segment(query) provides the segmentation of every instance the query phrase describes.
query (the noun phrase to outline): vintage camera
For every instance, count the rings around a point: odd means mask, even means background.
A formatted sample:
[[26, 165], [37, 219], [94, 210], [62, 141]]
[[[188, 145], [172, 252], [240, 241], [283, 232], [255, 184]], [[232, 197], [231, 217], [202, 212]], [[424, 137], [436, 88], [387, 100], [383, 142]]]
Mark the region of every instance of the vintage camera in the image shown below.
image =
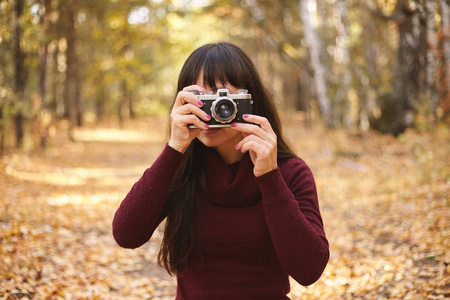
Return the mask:
[[[205, 94], [196, 90], [192, 90], [188, 91], [195, 94], [204, 104], [201, 109], [211, 116], [211, 119], [205, 123], [211, 128], [230, 127], [230, 124], [236, 122], [244, 123], [243, 116], [245, 114], [251, 114], [253, 101], [250, 94], [248, 94], [248, 90], [243, 89], [239, 90], [237, 94], [230, 94], [228, 89], [219, 89], [215, 95], [212, 91]], [[188, 128], [197, 128], [196, 126], [191, 124]]]

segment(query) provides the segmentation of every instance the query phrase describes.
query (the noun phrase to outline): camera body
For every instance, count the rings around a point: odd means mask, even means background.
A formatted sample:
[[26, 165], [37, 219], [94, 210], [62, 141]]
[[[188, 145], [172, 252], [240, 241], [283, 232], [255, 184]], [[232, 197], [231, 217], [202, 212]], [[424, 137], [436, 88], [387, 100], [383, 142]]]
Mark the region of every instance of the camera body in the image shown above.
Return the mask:
[[[205, 123], [209, 125], [210, 128], [230, 127], [233, 122], [244, 123], [243, 114], [252, 114], [252, 107], [253, 101], [250, 93], [249, 95], [247, 90], [243, 89], [239, 90], [237, 94], [230, 94], [228, 89], [219, 89], [215, 95], [210, 92], [206, 93], [208, 94], [200, 93], [196, 90], [189, 90], [193, 93], [204, 103], [201, 109], [211, 116], [211, 119]], [[196, 126], [191, 124], [188, 128], [197, 128]]]

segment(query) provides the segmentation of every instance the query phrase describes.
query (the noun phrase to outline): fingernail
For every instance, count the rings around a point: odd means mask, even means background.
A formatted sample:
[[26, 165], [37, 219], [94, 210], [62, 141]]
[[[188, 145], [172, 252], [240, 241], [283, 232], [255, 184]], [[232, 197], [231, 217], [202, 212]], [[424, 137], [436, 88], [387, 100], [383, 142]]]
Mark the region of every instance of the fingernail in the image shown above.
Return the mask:
[[199, 99], [198, 104], [199, 106], [203, 106], [203, 102], [200, 100]]
[[210, 126], [207, 124], [205, 124], [205, 128], [208, 129], [209, 129]]
[[239, 145], [238, 143], [237, 145], [236, 143], [235, 148], [238, 149]]
[[237, 127], [237, 123], [231, 123], [231, 127]]
[[204, 88], [202, 87], [200, 87], [200, 90], [204, 91]]
[[247, 114], [245, 114], [244, 113], [243, 118], [248, 118], [250, 116]]
[[208, 120], [212, 118], [211, 117], [209, 114], [206, 114], [206, 117]]

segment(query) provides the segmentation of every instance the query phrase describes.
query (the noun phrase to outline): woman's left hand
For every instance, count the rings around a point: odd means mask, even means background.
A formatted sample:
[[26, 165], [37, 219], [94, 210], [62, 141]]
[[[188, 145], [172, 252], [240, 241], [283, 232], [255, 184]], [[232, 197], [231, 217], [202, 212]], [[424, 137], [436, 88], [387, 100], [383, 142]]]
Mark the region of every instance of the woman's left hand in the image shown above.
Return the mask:
[[266, 118], [264, 117], [253, 115], [244, 115], [244, 120], [250, 123], [232, 123], [231, 128], [240, 131], [244, 137], [235, 147], [243, 153], [250, 151], [250, 156], [254, 165], [254, 174], [256, 177], [261, 176], [277, 168], [277, 137], [270, 124]]

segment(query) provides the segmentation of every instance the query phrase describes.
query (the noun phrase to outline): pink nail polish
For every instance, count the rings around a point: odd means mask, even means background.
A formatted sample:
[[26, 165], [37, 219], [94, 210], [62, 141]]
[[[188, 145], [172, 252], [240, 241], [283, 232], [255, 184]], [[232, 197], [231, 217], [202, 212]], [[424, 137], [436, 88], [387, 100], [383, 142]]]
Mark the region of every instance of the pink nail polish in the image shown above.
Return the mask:
[[238, 143], [237, 145], [236, 143], [235, 148], [238, 149], [239, 145]]
[[248, 118], [250, 116], [247, 114], [245, 114], [244, 113], [243, 118]]
[[207, 119], [211, 119], [211, 116], [208, 114], [206, 114]]
[[231, 127], [237, 127], [237, 123], [231, 123]]
[[198, 104], [199, 106], [203, 106], [203, 102], [200, 100], [199, 99]]
[[205, 128], [208, 129], [209, 129], [210, 126], [207, 124], [205, 124]]
[[202, 87], [200, 87], [200, 90], [204, 91], [204, 88]]

